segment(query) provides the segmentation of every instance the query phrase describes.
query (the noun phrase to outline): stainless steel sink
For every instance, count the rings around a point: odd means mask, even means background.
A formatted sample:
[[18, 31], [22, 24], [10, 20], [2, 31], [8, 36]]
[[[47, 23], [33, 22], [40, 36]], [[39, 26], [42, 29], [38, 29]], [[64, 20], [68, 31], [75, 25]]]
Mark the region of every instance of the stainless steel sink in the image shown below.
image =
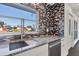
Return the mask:
[[26, 42], [22, 41], [18, 42], [10, 43], [9, 45], [9, 49], [10, 51], [13, 50], [20, 48], [27, 46], [29, 46]]

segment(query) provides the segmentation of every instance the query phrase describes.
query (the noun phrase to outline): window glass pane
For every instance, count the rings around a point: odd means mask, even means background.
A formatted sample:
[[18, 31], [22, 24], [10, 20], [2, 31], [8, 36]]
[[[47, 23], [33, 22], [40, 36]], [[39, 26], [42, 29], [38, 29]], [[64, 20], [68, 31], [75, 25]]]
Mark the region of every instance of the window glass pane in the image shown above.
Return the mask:
[[71, 20], [69, 20], [69, 35], [71, 35]]
[[21, 32], [21, 20], [16, 19], [12, 18], [8, 18], [2, 17], [0, 19], [0, 32]]
[[30, 21], [24, 20], [24, 32], [31, 32], [36, 31], [36, 21]]
[[77, 27], [77, 23], [78, 22], [74, 21], [74, 40], [78, 38], [78, 34]]
[[36, 14], [26, 11], [19, 9], [8, 6], [0, 4], [0, 15], [11, 16], [15, 17], [28, 19], [31, 20], [36, 20]]
[[[0, 4], [0, 15], [3, 16], [1, 15], [6, 16], [10, 16], [20, 18], [24, 18], [25, 19], [24, 22], [24, 32], [29, 32], [34, 31], [38, 28], [36, 28], [37, 24], [36, 26], [37, 18], [37, 14], [26, 11], [25, 11], [15, 8], [8, 6]], [[15, 27], [20, 27], [21, 24], [20, 24], [22, 21], [21, 20], [13, 19], [9, 18], [11, 19], [7, 18], [3, 18], [0, 20], [11, 26], [12, 27], [17, 28]], [[7, 31], [7, 29], [5, 30], [8, 32], [20, 32], [20, 30], [12, 30], [12, 29]], [[30, 28], [29, 29], [29, 27], [30, 27]], [[21, 22], [20, 22], [20, 21], [21, 21]]]

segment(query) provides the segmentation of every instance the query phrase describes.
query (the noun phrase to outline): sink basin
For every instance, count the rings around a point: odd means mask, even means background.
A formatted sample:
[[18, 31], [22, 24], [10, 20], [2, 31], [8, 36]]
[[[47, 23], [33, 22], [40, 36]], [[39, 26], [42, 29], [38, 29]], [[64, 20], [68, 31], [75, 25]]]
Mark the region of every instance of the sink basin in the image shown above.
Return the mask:
[[23, 41], [19, 41], [21, 42], [17, 42], [11, 43], [9, 45], [9, 49], [10, 51], [13, 50], [20, 48], [27, 46], [29, 45], [25, 42]]

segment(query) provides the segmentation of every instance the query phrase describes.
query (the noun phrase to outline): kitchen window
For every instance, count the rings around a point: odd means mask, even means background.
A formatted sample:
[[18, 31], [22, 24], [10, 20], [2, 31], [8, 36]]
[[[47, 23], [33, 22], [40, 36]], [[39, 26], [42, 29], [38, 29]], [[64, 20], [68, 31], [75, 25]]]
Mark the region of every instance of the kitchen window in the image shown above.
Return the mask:
[[28, 10], [25, 11], [20, 9], [9, 6], [8, 6], [4, 4], [0, 4], [0, 31], [1, 35], [3, 33], [8, 33], [6, 34], [10, 33], [14, 34], [15, 32], [16, 34], [25, 32], [27, 35], [27, 32], [35, 32], [37, 29], [37, 11], [36, 13], [28, 12]]
[[71, 20], [69, 20], [69, 35], [71, 35]]
[[78, 29], [77, 28], [78, 24], [75, 20], [74, 23], [74, 40], [78, 38]]

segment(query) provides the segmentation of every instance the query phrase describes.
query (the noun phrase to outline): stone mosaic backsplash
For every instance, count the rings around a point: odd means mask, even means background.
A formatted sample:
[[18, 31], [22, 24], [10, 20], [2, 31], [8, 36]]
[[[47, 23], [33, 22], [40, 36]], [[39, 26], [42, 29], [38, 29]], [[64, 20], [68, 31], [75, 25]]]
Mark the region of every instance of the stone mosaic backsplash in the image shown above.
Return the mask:
[[[64, 34], [64, 3], [56, 3], [52, 4], [44, 3], [29, 3], [26, 5], [28, 5], [33, 8], [37, 10], [39, 13], [39, 33], [42, 34], [46, 34], [58, 36], [63, 36]], [[48, 29], [48, 33], [47, 31]]]

